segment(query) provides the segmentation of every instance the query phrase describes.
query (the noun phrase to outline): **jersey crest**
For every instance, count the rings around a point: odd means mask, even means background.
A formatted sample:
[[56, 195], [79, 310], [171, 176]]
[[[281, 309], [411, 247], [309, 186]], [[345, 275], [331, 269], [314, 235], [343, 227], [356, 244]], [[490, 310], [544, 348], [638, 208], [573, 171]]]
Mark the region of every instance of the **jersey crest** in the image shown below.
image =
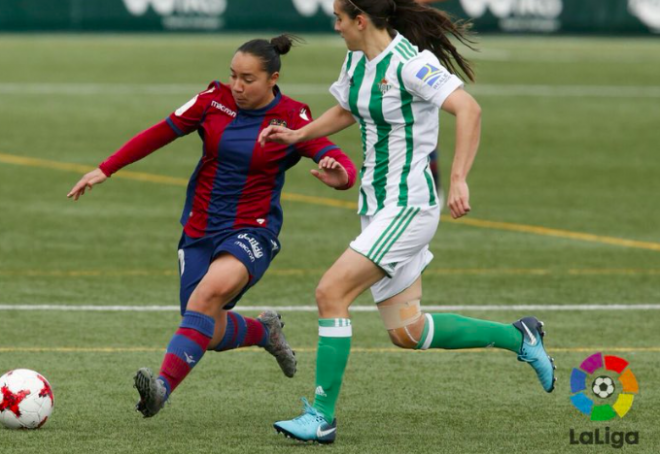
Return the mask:
[[271, 121], [270, 119], [269, 125], [277, 126], [288, 127], [287, 123], [285, 120], [279, 119], [272, 119]]

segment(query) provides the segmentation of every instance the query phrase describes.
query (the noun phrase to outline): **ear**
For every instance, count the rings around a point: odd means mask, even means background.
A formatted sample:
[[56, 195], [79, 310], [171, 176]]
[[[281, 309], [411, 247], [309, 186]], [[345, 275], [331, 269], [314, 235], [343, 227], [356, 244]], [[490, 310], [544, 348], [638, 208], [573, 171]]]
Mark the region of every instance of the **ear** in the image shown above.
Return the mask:
[[356, 22], [358, 27], [358, 30], [362, 31], [366, 29], [368, 22], [368, 18], [363, 14], [358, 14], [355, 19]]
[[271, 88], [275, 86], [277, 83], [279, 79], [280, 74], [276, 70], [269, 78], [269, 82], [268, 80], [269, 85]]

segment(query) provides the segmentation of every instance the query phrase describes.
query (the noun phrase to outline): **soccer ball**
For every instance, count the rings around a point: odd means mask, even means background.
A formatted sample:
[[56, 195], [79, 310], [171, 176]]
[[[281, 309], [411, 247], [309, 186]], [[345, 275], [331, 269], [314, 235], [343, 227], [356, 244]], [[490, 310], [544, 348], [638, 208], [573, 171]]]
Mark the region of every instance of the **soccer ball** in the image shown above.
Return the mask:
[[610, 397], [614, 392], [614, 383], [611, 378], [606, 376], [602, 376], [595, 379], [592, 389], [595, 395], [599, 397], [604, 399]]
[[34, 371], [26, 369], [17, 369], [8, 372], [0, 378], [0, 423], [10, 429], [36, 429], [41, 427], [45, 424], [53, 409], [53, 394], [49, 383], [43, 376]]

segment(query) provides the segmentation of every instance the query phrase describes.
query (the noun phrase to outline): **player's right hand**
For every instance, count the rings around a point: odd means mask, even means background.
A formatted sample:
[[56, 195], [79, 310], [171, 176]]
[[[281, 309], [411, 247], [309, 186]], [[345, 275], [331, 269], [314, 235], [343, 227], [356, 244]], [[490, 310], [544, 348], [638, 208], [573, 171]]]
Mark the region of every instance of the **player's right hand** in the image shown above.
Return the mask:
[[261, 146], [263, 147], [266, 142], [274, 142], [289, 145], [297, 143], [300, 141], [300, 133], [296, 130], [292, 130], [282, 126], [272, 125], [265, 128], [260, 134], [258, 139]]
[[71, 190], [67, 195], [68, 199], [73, 197], [74, 201], [77, 201], [80, 196], [84, 195], [85, 192], [88, 188], [91, 192], [93, 186], [104, 182], [108, 178], [103, 172], [100, 168], [98, 168], [84, 175], [80, 180]]

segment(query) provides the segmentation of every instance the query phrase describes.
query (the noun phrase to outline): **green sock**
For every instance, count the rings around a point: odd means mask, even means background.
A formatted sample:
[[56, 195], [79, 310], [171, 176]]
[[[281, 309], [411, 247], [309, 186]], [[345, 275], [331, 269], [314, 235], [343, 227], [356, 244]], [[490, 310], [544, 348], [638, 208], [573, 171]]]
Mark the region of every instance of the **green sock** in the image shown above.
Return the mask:
[[336, 319], [319, 319], [319, 339], [317, 352], [315, 398], [313, 406], [320, 412], [330, 424], [334, 420], [335, 409], [350, 351], [352, 331], [350, 319], [338, 318]]
[[522, 333], [511, 324], [505, 324], [466, 317], [454, 314], [438, 313], [440, 314], [425, 314], [426, 319], [423, 333], [416, 349], [423, 349], [434, 348], [453, 349], [493, 347], [506, 349], [519, 354], [522, 342]]

